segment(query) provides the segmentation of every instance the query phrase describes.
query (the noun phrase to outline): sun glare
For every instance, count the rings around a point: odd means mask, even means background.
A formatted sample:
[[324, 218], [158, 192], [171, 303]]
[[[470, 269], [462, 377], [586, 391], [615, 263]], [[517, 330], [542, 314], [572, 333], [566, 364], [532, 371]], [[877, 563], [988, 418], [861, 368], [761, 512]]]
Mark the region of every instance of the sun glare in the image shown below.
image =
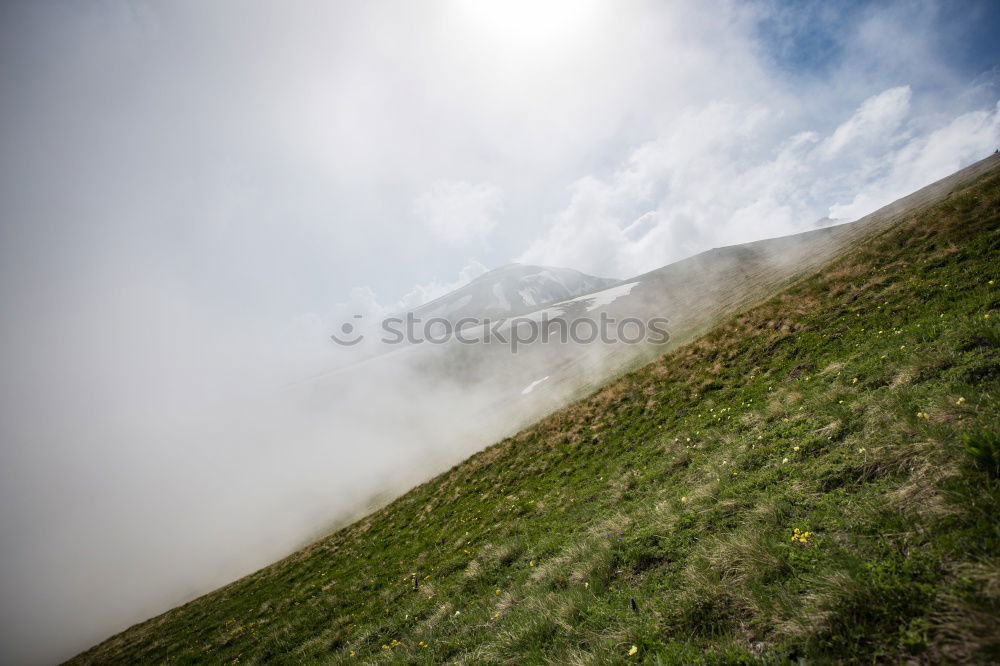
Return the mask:
[[458, 0], [457, 7], [462, 23], [472, 33], [488, 41], [490, 46], [508, 51], [534, 57], [563, 54], [583, 44], [586, 37], [598, 24], [598, 3], [587, 0], [510, 0], [502, 1]]

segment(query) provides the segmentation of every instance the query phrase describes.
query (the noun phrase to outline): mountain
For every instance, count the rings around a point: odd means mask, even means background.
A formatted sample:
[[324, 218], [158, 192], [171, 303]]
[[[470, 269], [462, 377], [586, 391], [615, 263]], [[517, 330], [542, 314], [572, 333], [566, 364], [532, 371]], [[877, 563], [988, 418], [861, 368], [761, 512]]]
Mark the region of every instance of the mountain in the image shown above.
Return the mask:
[[[584, 394], [354, 522], [257, 572], [113, 637], [73, 659], [72, 663], [664, 663], [995, 663], [1000, 650], [1000, 537], [995, 520], [1000, 510], [1000, 338], [996, 256], [1000, 256], [1000, 159], [993, 156], [856, 222], [794, 236], [716, 250], [543, 308], [591, 320], [599, 313], [661, 313], [673, 322], [669, 343], [596, 350], [600, 368], [620, 368], [610, 379], [583, 370], [590, 347], [569, 343], [551, 348], [562, 364], [541, 365], [546, 347], [527, 344], [525, 355], [502, 354], [494, 344], [461, 347], [499, 373], [489, 379], [469, 369], [464, 382], [490, 382], [500, 392], [484, 415], [517, 400], [532, 402], [565, 384]], [[446, 345], [405, 349], [430, 370], [457, 364], [453, 349]]]
[[424, 319], [438, 317], [446, 319], [454, 323], [463, 318], [487, 319], [509, 316], [540, 306], [568, 299], [612, 285], [618, 280], [587, 275], [572, 269], [526, 265], [514, 263], [488, 272], [473, 280], [468, 284], [412, 311], [415, 316]]
[[[788, 236], [713, 249], [637, 276], [531, 310], [515, 312], [505, 331], [517, 327], [514, 322], [528, 320], [540, 323], [544, 316], [550, 328], [557, 329], [561, 320], [572, 322], [587, 319], [597, 323], [601, 316], [618, 321], [633, 317], [646, 321], [656, 317], [668, 319], [669, 340], [628, 344], [578, 343], [558, 339], [522, 345], [516, 355], [510, 355], [510, 345], [496, 342], [479, 346], [456, 345], [432, 350], [416, 363], [430, 377], [463, 377], [471, 391], [488, 384], [502, 396], [487, 406], [488, 411], [523, 410], [531, 419], [594, 390], [618, 374], [649, 361], [709, 330], [713, 325], [788, 286], [869, 237], [899, 223], [903, 217], [991, 172], [998, 158], [990, 157], [928, 186], [854, 222], [825, 227]], [[531, 398], [520, 398], [525, 388], [543, 378], [530, 392]], [[523, 407], [525, 402], [538, 403], [541, 411]], [[513, 420], [520, 426], [527, 420]]]

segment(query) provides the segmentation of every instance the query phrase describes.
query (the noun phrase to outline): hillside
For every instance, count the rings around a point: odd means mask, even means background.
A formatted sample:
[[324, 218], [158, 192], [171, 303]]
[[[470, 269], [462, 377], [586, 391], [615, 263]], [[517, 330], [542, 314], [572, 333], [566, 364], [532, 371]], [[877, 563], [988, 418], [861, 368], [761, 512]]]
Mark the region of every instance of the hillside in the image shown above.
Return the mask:
[[1000, 385], [997, 269], [1000, 252], [1000, 159], [977, 164], [976, 183], [930, 190], [881, 216], [879, 224], [853, 228], [849, 249], [757, 305], [429, 481], [384, 508], [257, 573], [128, 630], [76, 657], [71, 663], [665, 663], [669, 664], [813, 661], [994, 662], [1000, 658], [1000, 415], [996, 398]]

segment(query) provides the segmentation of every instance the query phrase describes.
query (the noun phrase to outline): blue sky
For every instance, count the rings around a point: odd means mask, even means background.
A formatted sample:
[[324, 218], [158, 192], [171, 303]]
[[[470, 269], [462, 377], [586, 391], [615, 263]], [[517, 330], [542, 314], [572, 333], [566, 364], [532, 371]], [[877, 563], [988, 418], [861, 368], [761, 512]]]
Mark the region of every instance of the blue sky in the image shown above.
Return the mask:
[[[768, 10], [757, 23], [755, 32], [767, 56], [776, 66], [790, 75], [802, 77], [821, 76], [831, 70], [843, 59], [848, 43], [845, 37], [855, 31], [865, 19], [886, 10], [887, 3], [854, 0], [832, 3], [819, 0], [761, 3]], [[899, 13], [911, 19], [916, 15], [922, 20], [933, 21], [932, 39], [941, 62], [970, 79], [996, 67], [1000, 59], [1000, 41], [997, 37], [1000, 26], [1000, 10], [995, 3], [988, 0], [971, 0], [934, 3], [897, 3]]]

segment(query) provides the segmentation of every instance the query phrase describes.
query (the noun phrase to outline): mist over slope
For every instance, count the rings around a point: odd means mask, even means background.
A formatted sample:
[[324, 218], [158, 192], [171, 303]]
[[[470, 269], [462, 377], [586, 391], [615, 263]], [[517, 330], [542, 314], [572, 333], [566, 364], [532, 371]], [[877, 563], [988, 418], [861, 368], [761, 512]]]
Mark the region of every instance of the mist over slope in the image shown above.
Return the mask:
[[[681, 303], [683, 282], [706, 298], [683, 307], [687, 343], [406, 494], [386, 507], [256, 574], [129, 630], [78, 657], [76, 664], [172, 660], [191, 662], [333, 661], [494, 663], [514, 659], [606, 663], [657, 658], [666, 663], [815, 659], [987, 662], [1000, 648], [996, 620], [997, 496], [998, 361], [996, 266], [1000, 179], [995, 156], [888, 207], [860, 223], [812, 232], [828, 242], [812, 244], [790, 239], [717, 250], [697, 258], [698, 272], [672, 266], [636, 279], [637, 285], [600, 308], [623, 307], [627, 297], [654, 309], [654, 292]], [[449, 403], [440, 421], [459, 438], [471, 434]], [[729, 279], [725, 287], [690, 280], [705, 273], [706, 262]], [[424, 369], [444, 368], [454, 361], [431, 355], [420, 360]], [[475, 412], [501, 417], [504, 398]], [[774, 281], [734, 291], [762, 274]], [[501, 385], [524, 397], [515, 375]], [[525, 397], [545, 396], [546, 380]], [[796, 269], [772, 274], [786, 259]]]

